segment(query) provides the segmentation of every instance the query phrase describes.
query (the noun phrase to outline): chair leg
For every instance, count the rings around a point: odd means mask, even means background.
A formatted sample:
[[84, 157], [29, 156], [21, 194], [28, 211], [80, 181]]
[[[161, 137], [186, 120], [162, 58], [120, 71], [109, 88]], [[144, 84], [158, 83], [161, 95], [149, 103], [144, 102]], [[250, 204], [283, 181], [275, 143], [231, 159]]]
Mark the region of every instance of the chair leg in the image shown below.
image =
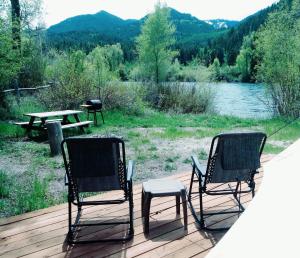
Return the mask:
[[134, 232], [133, 217], [134, 215], [133, 210], [134, 206], [133, 201], [133, 197], [132, 184], [130, 184], [129, 191], [130, 191], [129, 196], [129, 209], [130, 215], [129, 213], [130, 217], [130, 224], [129, 235], [133, 236]]
[[201, 187], [201, 182], [199, 179], [199, 195], [200, 211], [200, 227], [201, 229], [205, 228], [204, 218], [203, 205], [203, 195]]
[[191, 196], [193, 184], [195, 172], [195, 168], [193, 168], [192, 174], [191, 178], [189, 191], [188, 195], [188, 199], [191, 203]]
[[254, 198], [255, 194], [255, 183], [253, 180], [252, 185], [252, 198]]
[[73, 236], [72, 221], [72, 204], [69, 196], [68, 198], [68, 229], [67, 240], [70, 244], [73, 240]]

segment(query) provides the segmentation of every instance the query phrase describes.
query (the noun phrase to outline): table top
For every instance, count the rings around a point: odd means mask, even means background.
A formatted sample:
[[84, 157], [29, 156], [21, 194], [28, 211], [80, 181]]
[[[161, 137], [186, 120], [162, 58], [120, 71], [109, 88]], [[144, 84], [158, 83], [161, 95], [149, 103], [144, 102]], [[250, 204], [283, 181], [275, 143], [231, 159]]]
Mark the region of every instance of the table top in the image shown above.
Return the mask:
[[60, 111], [43, 112], [37, 113], [27, 113], [23, 115], [27, 116], [41, 118], [53, 117], [57, 116], [72, 115], [81, 113], [84, 111], [76, 110], [62, 110]]
[[180, 181], [171, 179], [153, 179], [143, 183], [143, 188], [144, 192], [146, 192], [150, 193], [154, 195], [166, 195], [174, 193], [179, 193], [184, 190], [185, 190], [185, 187], [184, 186]]

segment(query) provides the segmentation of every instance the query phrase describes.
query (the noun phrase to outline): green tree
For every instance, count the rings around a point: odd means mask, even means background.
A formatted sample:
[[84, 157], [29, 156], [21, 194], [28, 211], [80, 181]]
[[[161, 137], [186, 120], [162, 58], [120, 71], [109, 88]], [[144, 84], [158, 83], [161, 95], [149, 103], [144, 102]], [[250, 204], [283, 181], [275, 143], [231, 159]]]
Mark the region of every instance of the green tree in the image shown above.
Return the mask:
[[104, 54], [108, 63], [110, 71], [115, 73], [117, 74], [119, 70], [121, 64], [123, 63], [124, 59], [123, 52], [120, 43], [116, 43], [118, 44], [110, 45], [106, 45], [104, 48]]
[[299, 116], [300, 90], [300, 78], [299, 74], [300, 60], [300, 34], [299, 13], [300, 9], [299, 4], [299, 0], [293, 0], [290, 7], [290, 3], [282, 6], [280, 10], [270, 15], [266, 24], [260, 31], [256, 42], [257, 46], [257, 56], [260, 57], [260, 62], [258, 68], [258, 78], [267, 84], [275, 105], [280, 115]]
[[98, 46], [92, 50], [88, 56], [88, 60], [90, 64], [92, 74], [96, 74], [96, 85], [100, 88], [104, 86], [106, 82], [119, 79], [119, 73], [120, 67], [123, 62], [123, 52], [119, 43], [114, 45], [107, 45], [103, 47]]
[[221, 79], [221, 67], [220, 62], [218, 58], [215, 58], [212, 65], [209, 68], [209, 69], [211, 73], [210, 78], [211, 76], [211, 80], [216, 81], [222, 80]]
[[238, 56], [237, 55], [236, 64], [236, 71], [239, 75], [239, 77], [240, 81], [244, 82], [248, 82], [252, 80], [252, 76], [254, 59], [254, 48], [253, 43], [254, 37], [254, 33], [244, 37], [243, 43]]
[[177, 53], [176, 51], [170, 50], [175, 42], [174, 34], [175, 28], [169, 20], [169, 9], [160, 3], [160, 2], [156, 4], [154, 13], [150, 14], [142, 27], [140, 36], [137, 39], [137, 49], [139, 57], [139, 62], [140, 68], [144, 77], [158, 83], [166, 79], [167, 73], [168, 75], [168, 70], [173, 60]]
[[104, 53], [104, 49], [98, 46], [90, 53], [88, 57], [92, 65], [93, 70], [96, 72], [97, 83], [97, 87], [102, 87], [108, 79], [108, 76], [107, 76], [109, 69], [108, 63], [105, 57]]
[[13, 44], [10, 31], [9, 30], [8, 26], [6, 26], [4, 22], [0, 17], [0, 109], [6, 107], [5, 96], [2, 92], [11, 82], [16, 76], [18, 73], [20, 69], [20, 63], [16, 61], [17, 59], [17, 55], [16, 51], [13, 50]]

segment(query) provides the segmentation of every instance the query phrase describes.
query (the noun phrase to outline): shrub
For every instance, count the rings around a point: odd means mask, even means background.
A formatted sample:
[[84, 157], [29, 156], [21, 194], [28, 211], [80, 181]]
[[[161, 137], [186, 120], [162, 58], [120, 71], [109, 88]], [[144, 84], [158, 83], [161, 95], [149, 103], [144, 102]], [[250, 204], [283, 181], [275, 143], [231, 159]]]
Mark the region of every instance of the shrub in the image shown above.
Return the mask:
[[49, 80], [54, 82], [54, 86], [45, 91], [41, 92], [39, 96], [40, 101], [47, 107], [51, 109], [63, 109], [76, 108], [85, 101], [92, 96], [93, 85], [93, 81], [89, 75], [88, 70], [86, 64], [86, 55], [81, 51], [77, 51], [67, 54], [63, 54], [55, 53], [51, 52], [52, 58], [51, 62], [48, 66], [46, 71], [48, 80]]
[[213, 96], [211, 89], [207, 85], [201, 84], [196, 83], [192, 85], [188, 85], [183, 83], [165, 83], [160, 85], [150, 84], [148, 86], [148, 90], [147, 99], [153, 106], [165, 111], [172, 111], [180, 113], [202, 113], [208, 111], [212, 104]]
[[134, 114], [139, 115], [144, 113], [146, 105], [143, 100], [145, 95], [145, 90], [140, 84], [134, 83], [127, 83], [115, 81], [107, 84], [101, 88], [100, 95], [105, 109], [117, 109], [122, 110], [129, 114]]

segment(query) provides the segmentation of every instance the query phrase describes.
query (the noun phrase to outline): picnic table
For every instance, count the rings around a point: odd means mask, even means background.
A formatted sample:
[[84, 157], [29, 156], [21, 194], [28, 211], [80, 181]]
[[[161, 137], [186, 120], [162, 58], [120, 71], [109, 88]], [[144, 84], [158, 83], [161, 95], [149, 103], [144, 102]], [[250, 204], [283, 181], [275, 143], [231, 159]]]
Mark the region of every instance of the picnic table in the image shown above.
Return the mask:
[[[23, 115], [30, 117], [30, 120], [27, 122], [17, 122], [14, 124], [19, 125], [27, 130], [27, 134], [31, 132], [31, 130], [35, 130], [44, 131], [46, 128], [46, 124], [50, 122], [59, 121], [61, 121], [62, 129], [72, 128], [74, 127], [78, 127], [81, 129], [80, 130], [84, 131], [83, 127], [85, 127], [92, 123], [92, 121], [80, 121], [78, 114], [82, 113], [84, 111], [76, 110], [63, 110], [59, 111], [44, 112], [36, 113], [27, 113]], [[75, 123], [70, 121], [68, 117], [73, 116], [76, 122]], [[48, 119], [48, 118], [52, 118], [53, 119]]]

